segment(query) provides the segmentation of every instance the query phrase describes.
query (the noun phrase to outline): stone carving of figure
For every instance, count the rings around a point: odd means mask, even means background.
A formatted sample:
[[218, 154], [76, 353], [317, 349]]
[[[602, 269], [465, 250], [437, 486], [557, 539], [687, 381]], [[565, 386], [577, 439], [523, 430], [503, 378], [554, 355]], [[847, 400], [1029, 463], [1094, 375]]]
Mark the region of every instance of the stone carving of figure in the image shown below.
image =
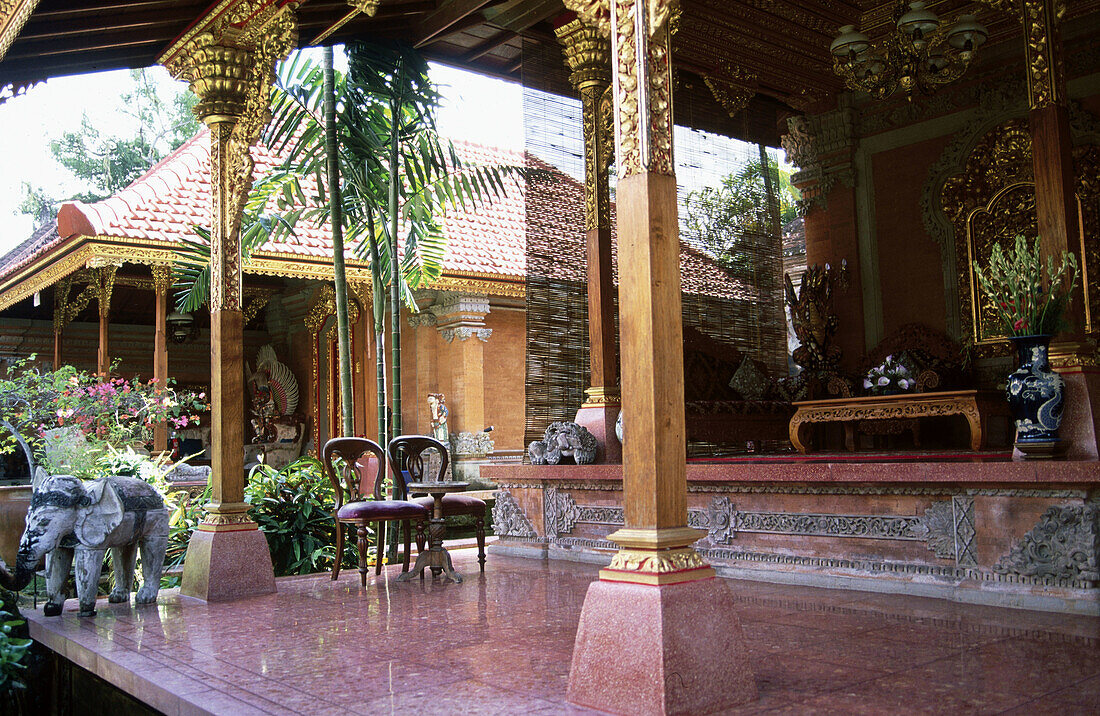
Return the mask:
[[571, 459], [578, 465], [594, 463], [598, 444], [595, 437], [584, 427], [572, 422], [554, 422], [546, 429], [543, 441], [534, 441], [528, 446], [530, 461], [532, 465], [558, 464], [564, 459]]
[[433, 437], [445, 445], [449, 444], [449, 436], [448, 419], [449, 411], [445, 401], [445, 396], [441, 393], [428, 393], [428, 403], [430, 411], [430, 422]]

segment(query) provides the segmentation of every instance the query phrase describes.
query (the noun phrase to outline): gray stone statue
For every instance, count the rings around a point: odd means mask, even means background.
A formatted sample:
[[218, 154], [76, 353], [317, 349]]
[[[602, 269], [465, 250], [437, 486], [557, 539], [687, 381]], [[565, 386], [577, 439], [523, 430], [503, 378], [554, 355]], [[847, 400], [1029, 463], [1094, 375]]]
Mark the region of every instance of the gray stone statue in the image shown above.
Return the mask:
[[564, 459], [572, 458], [577, 465], [594, 463], [599, 442], [586, 428], [573, 422], [554, 422], [549, 425], [545, 432], [543, 440], [531, 442], [528, 449], [531, 465], [557, 465]]
[[135, 562], [140, 547], [143, 567], [143, 586], [136, 593], [137, 604], [151, 604], [157, 601], [168, 536], [168, 513], [161, 495], [155, 488], [136, 477], [111, 476], [87, 481], [68, 475], [46, 475], [40, 468], [34, 480], [31, 501], [13, 575], [0, 559], [0, 586], [15, 592], [25, 587], [44, 558], [46, 563], [48, 600], [43, 609], [46, 616], [60, 615], [65, 600], [64, 587], [75, 558], [76, 566], [76, 586], [81, 616], [94, 616], [97, 589], [106, 550], [111, 549], [115, 586], [107, 600], [112, 603], [127, 602], [134, 579]]

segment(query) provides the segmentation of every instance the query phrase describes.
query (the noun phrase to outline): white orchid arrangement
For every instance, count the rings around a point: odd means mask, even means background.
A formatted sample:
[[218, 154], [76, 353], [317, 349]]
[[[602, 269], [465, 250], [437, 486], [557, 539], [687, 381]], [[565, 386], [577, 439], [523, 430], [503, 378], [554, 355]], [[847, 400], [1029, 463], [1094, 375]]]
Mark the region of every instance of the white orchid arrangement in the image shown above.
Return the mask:
[[871, 369], [863, 380], [863, 387], [876, 395], [891, 392], [905, 392], [915, 387], [916, 382], [909, 369], [892, 355], [888, 355], [882, 364]]

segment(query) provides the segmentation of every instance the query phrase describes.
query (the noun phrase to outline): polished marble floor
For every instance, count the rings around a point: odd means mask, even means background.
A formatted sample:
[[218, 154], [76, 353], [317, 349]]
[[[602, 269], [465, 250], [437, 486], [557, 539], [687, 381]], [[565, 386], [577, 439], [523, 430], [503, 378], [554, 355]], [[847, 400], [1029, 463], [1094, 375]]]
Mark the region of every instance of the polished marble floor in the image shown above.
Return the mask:
[[[479, 576], [473, 550], [456, 551], [456, 566], [468, 576], [464, 584], [393, 581], [400, 567], [362, 589], [353, 569], [334, 584], [326, 575], [281, 579], [276, 595], [211, 605], [164, 591], [157, 609], [101, 603], [95, 620], [77, 618], [73, 599], [60, 619], [30, 613], [33, 637], [170, 715], [213, 713], [247, 716], [251, 714], [581, 714], [564, 702], [573, 640], [586, 588], [598, 571], [595, 566], [557, 561], [545, 562], [491, 555], [486, 573]], [[931, 599], [731, 580], [755, 670], [759, 701], [733, 713], [881, 714], [966, 713], [1059, 714], [1100, 713], [1100, 619], [959, 604]]]

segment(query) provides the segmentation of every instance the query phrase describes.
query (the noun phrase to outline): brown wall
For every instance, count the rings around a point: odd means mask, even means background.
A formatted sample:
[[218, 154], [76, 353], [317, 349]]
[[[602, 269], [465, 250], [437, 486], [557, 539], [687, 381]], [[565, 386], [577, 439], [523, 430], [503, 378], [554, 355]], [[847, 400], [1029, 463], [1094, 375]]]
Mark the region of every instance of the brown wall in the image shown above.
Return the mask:
[[919, 322], [941, 331], [946, 329], [942, 260], [939, 245], [925, 232], [919, 201], [930, 168], [939, 158], [950, 141], [950, 136], [928, 140], [907, 146], [874, 154], [872, 158], [872, 172], [875, 179], [875, 233], [878, 244], [879, 281], [883, 307], [883, 336], [888, 335], [904, 324]]

